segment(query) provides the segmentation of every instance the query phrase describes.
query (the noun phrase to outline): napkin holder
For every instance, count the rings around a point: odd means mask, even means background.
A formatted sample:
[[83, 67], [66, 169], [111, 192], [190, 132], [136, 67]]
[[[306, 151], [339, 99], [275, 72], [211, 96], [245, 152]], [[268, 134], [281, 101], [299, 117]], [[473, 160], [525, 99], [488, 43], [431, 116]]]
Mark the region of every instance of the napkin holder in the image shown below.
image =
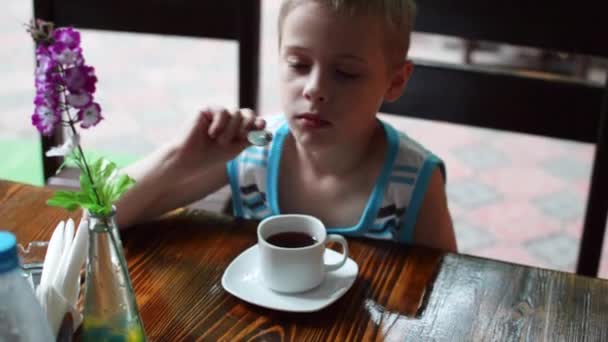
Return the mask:
[[82, 322], [82, 314], [79, 307], [81, 271], [86, 258], [88, 246], [88, 231], [87, 220], [83, 217], [74, 235], [74, 222], [70, 219], [66, 222], [60, 222], [55, 229], [49, 242], [43, 241], [30, 242], [27, 248], [21, 248], [22, 269], [35, 291], [37, 299], [46, 314], [50, 326], [58, 341], [71, 341], [73, 332], [77, 330]]

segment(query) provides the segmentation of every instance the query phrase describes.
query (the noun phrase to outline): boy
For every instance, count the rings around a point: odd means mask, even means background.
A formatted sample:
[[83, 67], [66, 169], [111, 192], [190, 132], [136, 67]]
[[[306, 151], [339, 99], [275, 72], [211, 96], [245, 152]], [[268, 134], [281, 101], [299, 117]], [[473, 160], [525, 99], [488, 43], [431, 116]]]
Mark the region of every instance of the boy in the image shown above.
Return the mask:
[[[263, 120], [247, 109], [229, 111], [221, 108], [207, 108], [200, 113], [186, 135], [135, 165], [127, 172], [139, 182], [117, 203], [119, 224], [125, 226], [197, 200], [230, 183], [234, 207], [236, 216], [258, 219], [281, 213], [303, 213], [319, 217], [332, 233], [420, 244], [449, 251], [456, 251], [456, 243], [446, 200], [443, 162], [403, 134], [375, 117], [383, 100], [395, 101], [403, 92], [412, 70], [412, 64], [406, 60], [414, 8], [408, 0], [286, 0], [282, 4], [279, 20], [279, 39], [281, 99], [284, 115]], [[248, 147], [245, 137], [248, 131], [266, 127], [275, 137], [268, 147]]]

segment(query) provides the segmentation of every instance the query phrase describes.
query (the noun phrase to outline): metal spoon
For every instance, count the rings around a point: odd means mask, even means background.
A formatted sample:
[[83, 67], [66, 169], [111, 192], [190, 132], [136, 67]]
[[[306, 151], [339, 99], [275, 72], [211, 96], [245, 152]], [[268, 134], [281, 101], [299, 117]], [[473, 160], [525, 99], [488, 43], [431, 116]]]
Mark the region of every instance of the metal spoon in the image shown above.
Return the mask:
[[264, 130], [252, 130], [254, 131], [250, 131], [247, 135], [247, 138], [250, 143], [257, 146], [264, 146], [268, 144], [272, 140], [273, 136], [271, 132]]

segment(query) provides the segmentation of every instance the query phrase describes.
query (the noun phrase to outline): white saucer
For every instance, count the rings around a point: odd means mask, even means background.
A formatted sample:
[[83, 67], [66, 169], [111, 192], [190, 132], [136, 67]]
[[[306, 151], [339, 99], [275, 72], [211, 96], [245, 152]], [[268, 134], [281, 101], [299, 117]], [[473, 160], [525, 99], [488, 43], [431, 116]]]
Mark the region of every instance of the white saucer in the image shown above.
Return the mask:
[[[263, 283], [258, 265], [259, 259], [259, 251], [257, 244], [243, 252], [236, 258], [232, 262], [225, 271], [222, 278], [222, 285], [226, 291], [239, 298], [250, 303], [263, 307], [277, 310], [295, 312], [313, 312], [325, 308], [341, 297], [353, 285], [358, 273], [358, 266], [352, 259], [348, 258], [344, 266], [335, 271], [327, 273], [323, 282], [317, 287], [305, 292], [293, 294], [287, 294], [276, 292], [266, 287]], [[342, 258], [342, 254], [327, 248], [324, 257], [326, 263], [336, 263]]]

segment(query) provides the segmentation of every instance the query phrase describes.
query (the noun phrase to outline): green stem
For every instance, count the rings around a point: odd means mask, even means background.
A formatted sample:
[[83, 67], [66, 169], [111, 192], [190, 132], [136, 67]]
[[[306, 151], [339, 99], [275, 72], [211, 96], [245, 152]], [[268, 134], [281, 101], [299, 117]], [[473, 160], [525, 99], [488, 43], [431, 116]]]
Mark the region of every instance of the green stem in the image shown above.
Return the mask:
[[[94, 183], [90, 169], [85, 157], [84, 153], [80, 145], [78, 141], [77, 146], [80, 155], [79, 157], [82, 161], [86, 169], [84, 170], [92, 185], [92, 189], [95, 195], [97, 202], [100, 206], [104, 206], [103, 205], [96, 189], [95, 183]], [[69, 107], [65, 106], [64, 110], [67, 116], [69, 125], [71, 129], [73, 136], [77, 135], [74, 125], [75, 123], [69, 112]], [[67, 98], [66, 87], [61, 87], [61, 90], [64, 100]], [[64, 72], [63, 68], [59, 65], [60, 72], [63, 73]]]
[[[84, 153], [80, 145], [78, 142], [77, 147], [80, 154], [80, 158], [82, 159], [82, 163], [84, 164], [86, 173], [92, 185], [92, 188], [98, 203], [101, 206], [103, 206], [103, 203], [101, 203], [101, 200], [97, 192], [95, 184], [92, 178], [90, 169], [85, 157]], [[70, 126], [73, 136], [77, 134], [75, 129], [73, 120], [70, 117]]]

